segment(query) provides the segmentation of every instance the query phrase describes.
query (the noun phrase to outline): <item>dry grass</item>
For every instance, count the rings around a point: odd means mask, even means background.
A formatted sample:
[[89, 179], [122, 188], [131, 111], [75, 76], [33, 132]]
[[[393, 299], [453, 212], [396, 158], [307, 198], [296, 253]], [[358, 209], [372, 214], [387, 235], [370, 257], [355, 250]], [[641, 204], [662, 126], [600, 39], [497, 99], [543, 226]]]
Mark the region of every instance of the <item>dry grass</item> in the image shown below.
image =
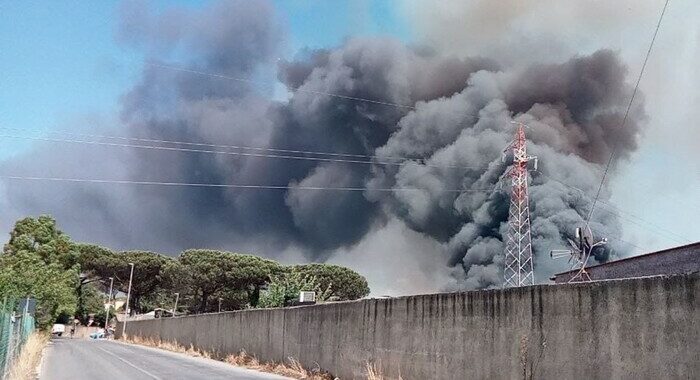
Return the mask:
[[[163, 349], [168, 351], [182, 353], [192, 356], [219, 360], [232, 365], [246, 368], [263, 372], [272, 373], [300, 380], [339, 380], [317, 367], [310, 370], [303, 367], [300, 362], [290, 357], [285, 363], [267, 362], [260, 362], [255, 356], [243, 351], [237, 354], [232, 354], [222, 357], [209, 352], [197, 349], [192, 346], [186, 347], [176, 342], [163, 341], [135, 336], [129, 336], [124, 340], [130, 343]], [[380, 371], [373, 363], [366, 363], [367, 380], [387, 380]], [[397, 380], [403, 380], [400, 374]]]
[[254, 356], [252, 356], [243, 351], [238, 354], [221, 357], [206, 351], [197, 349], [192, 346], [186, 347], [176, 342], [163, 341], [135, 336], [129, 336], [124, 340], [130, 343], [163, 349], [168, 351], [182, 353], [195, 357], [201, 357], [209, 359], [217, 359], [232, 365], [238, 366], [263, 372], [272, 373], [301, 380], [335, 380], [333, 376], [323, 372], [318, 368], [310, 371], [305, 369], [297, 360], [290, 357], [286, 363], [261, 362]]
[[[367, 380], [385, 380], [385, 378], [380, 369], [377, 368], [375, 364], [367, 362], [369, 363], [366, 364]], [[399, 372], [399, 376], [397, 380], [403, 380]]]
[[298, 361], [293, 358], [288, 358], [288, 361], [284, 363], [276, 363], [268, 362], [262, 363], [254, 356], [250, 355], [243, 351], [235, 355], [229, 355], [223, 360], [230, 364], [260, 371], [265, 372], [272, 373], [296, 379], [313, 380], [332, 380], [335, 378], [329, 374], [322, 372], [319, 367], [311, 371], [304, 368]]
[[212, 355], [208, 352], [201, 350], [195, 349], [193, 345], [186, 347], [175, 342], [155, 340], [148, 338], [144, 338], [137, 336], [129, 336], [125, 341], [135, 344], [163, 349], [168, 351], [186, 354], [190, 356], [211, 359]]
[[13, 363], [9, 373], [8, 380], [30, 380], [36, 378], [36, 369], [41, 358], [42, 352], [50, 337], [46, 334], [41, 332], [35, 332], [29, 336], [19, 355]]
[[381, 380], [384, 378], [383, 377], [380, 372], [375, 366], [374, 364], [369, 363], [368, 362], [366, 366], [367, 374], [367, 380]]

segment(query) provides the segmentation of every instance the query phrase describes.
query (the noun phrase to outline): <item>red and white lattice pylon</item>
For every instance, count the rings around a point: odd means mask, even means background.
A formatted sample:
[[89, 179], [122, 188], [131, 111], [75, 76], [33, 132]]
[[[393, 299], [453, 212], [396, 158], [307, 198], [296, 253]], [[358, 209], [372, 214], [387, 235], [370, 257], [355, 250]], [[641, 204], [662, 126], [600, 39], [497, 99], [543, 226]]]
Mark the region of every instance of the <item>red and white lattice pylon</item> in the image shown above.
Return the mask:
[[517, 126], [515, 138], [504, 151], [504, 158], [510, 150], [513, 155], [513, 164], [506, 173], [506, 177], [511, 178], [512, 182], [511, 200], [509, 209], [508, 228], [506, 240], [504, 268], [504, 287], [514, 287], [534, 285], [534, 272], [530, 226], [530, 221], [528, 187], [528, 161], [534, 160], [534, 169], [537, 170], [537, 158], [533, 156], [528, 156], [526, 146], [525, 127], [524, 123], [514, 122]]

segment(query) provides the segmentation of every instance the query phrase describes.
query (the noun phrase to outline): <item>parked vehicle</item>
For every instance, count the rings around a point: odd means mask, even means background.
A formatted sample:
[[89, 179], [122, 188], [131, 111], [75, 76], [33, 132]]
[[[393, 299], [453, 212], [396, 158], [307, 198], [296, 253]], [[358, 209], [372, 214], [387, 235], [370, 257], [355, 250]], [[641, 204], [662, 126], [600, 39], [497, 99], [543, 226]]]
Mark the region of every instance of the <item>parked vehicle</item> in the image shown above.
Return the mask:
[[90, 338], [93, 339], [101, 339], [105, 338], [105, 330], [103, 329], [98, 329], [97, 331], [91, 334], [90, 333]]
[[54, 335], [60, 337], [65, 331], [65, 325], [63, 324], [54, 324], [51, 331], [52, 335]]

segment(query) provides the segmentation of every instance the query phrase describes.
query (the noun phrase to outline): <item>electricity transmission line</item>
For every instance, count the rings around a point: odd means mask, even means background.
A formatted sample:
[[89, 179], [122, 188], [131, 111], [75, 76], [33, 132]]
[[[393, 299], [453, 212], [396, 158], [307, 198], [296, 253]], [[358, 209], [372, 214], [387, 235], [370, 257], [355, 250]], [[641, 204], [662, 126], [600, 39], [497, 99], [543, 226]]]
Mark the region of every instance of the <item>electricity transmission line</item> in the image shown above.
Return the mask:
[[[424, 191], [424, 189], [416, 188], [376, 188], [354, 187], [329, 187], [278, 185], [251, 185], [229, 184], [199, 183], [173, 182], [146, 181], [124, 180], [92, 179], [69, 178], [59, 177], [41, 177], [0, 175], [2, 179], [29, 181], [59, 182], [78, 183], [109, 184], [154, 186], [175, 187], [188, 187], [221, 188], [253, 189], [262, 190], [289, 190], [287, 189], [302, 190], [337, 191], [379, 191], [383, 192], [406, 191]], [[438, 190], [441, 192], [458, 193], [477, 192], [490, 192], [500, 190], [499, 189], [466, 189], [460, 190], [454, 189]], [[616, 240], [645, 252], [645, 249], [628, 241], [614, 237], [609, 238]]]
[[[85, 144], [143, 149], [149, 149], [195, 153], [223, 154], [239, 156], [248, 156], [285, 159], [339, 162], [361, 164], [396, 165], [401, 165], [401, 162], [391, 162], [356, 160], [350, 160], [334, 158], [295, 156], [257, 153], [234, 152], [198, 149], [127, 144], [67, 139], [62, 139], [8, 135], [0, 135], [0, 137], [36, 140], [51, 142]], [[599, 199], [598, 202], [605, 207], [604, 211], [610, 213], [677, 243], [683, 243], [691, 240], [678, 234], [658, 226], [642, 218], [618, 208]], [[96, 138], [115, 138], [129, 141], [133, 140], [147, 142], [173, 142], [168, 140], [142, 139], [135, 138], [80, 134], [74, 134]], [[549, 179], [576, 190], [589, 199], [594, 199], [586, 193], [582, 189], [569, 185], [538, 170], [538, 173]], [[432, 167], [441, 167], [467, 169], [484, 169], [488, 167], [436, 165], [421, 163], [421, 165]], [[199, 146], [212, 146], [232, 148], [241, 148], [240, 146], [182, 142], [176, 143]], [[652, 229], [620, 214], [627, 214], [631, 217], [654, 227]], [[311, 151], [293, 150], [284, 150], [298, 154], [305, 153], [320, 153]], [[682, 241], [660, 234], [660, 230], [682, 239]], [[237, 185], [232, 187], [255, 188], [259, 185], [251, 185], [241, 186]], [[265, 185], [258, 188], [278, 188]], [[224, 187], [217, 184], [210, 184], [213, 186]], [[208, 184], [189, 184], [203, 186]], [[266, 148], [253, 148], [263, 150]], [[141, 183], [145, 181], [135, 181]]]
[[[660, 29], [661, 23], [665, 14], [668, 4], [670, 0], [666, 0], [663, 7], [647, 51], [638, 77], [623, 118], [620, 124], [620, 129], [625, 127], [632, 105], [638, 91], [639, 86], [650, 56], [656, 38]], [[613, 141], [613, 145], [598, 188], [586, 220], [586, 226], [590, 225], [589, 224], [599, 198], [609, 170], [613, 161], [618, 145], [617, 141]]]
[[125, 180], [99, 179], [70, 178], [62, 177], [43, 177], [10, 175], [0, 175], [0, 178], [15, 180], [38, 181], [65, 182], [90, 183], [111, 184], [124, 184], [181, 187], [202, 187], [225, 188], [258, 189], [283, 190], [285, 189], [304, 190], [350, 191], [372, 191], [391, 192], [414, 191], [433, 191], [446, 193], [492, 192], [498, 190], [493, 188], [483, 189], [434, 189], [412, 188], [381, 188], [359, 187], [334, 187], [285, 185], [231, 184], [203, 183], [173, 182], [149, 181]]
[[[146, 61], [144, 64], [154, 67], [164, 69], [183, 72], [222, 79], [258, 85], [261, 84], [268, 85], [265, 82], [246, 78], [242, 78], [196, 70]], [[344, 99], [365, 102], [375, 104], [407, 109], [415, 109], [415, 106], [382, 101], [373, 99], [351, 96], [321, 91], [305, 89], [300, 86], [298, 87], [286, 87], [294, 92], [310, 93], [316, 95], [322, 95]]]
[[[422, 165], [435, 168], [455, 168], [479, 170], [488, 169], [488, 166], [479, 167], [474, 166], [427, 164], [423, 158], [400, 156], [371, 155], [325, 151], [286, 149], [254, 146], [218, 144], [173, 140], [143, 138], [97, 134], [78, 133], [65, 130], [57, 130], [23, 129], [7, 127], [0, 127], [0, 131], [7, 131], [27, 133], [76, 136], [86, 138], [115, 140], [152, 143], [227, 149], [249, 150], [267, 152], [300, 154], [322, 156], [341, 157], [337, 162], [348, 162], [364, 164], [391, 165], [401, 165], [403, 162], [385, 162], [380, 160], [390, 160], [418, 162]], [[180, 149], [175, 147], [164, 147], [160, 150], [181, 151], [199, 153], [206, 153], [217, 154], [217, 151]], [[0, 137], [46, 141], [50, 138], [12, 135], [0, 135]], [[687, 201], [680, 201], [666, 194], [655, 194], [654, 197], [663, 197], [685, 207], [689, 206]], [[52, 140], [72, 140], [66, 142], [92, 144], [102, 144], [98, 142], [94, 142], [61, 138]], [[363, 158], [374, 160], [344, 160], [342, 157]], [[649, 188], [648, 186], [637, 182], [630, 182], [638, 187]], [[595, 166], [589, 168], [603, 173], [603, 169]], [[142, 149], [158, 149], [159, 147], [150, 148], [146, 146]], [[550, 176], [544, 175], [552, 180], [559, 181]], [[700, 210], [695, 204], [690, 206]], [[582, 193], [583, 190], [573, 187]], [[258, 157], [268, 157], [266, 154]], [[292, 159], [296, 156], [288, 156]], [[536, 171], [543, 175], [542, 171]], [[498, 159], [494, 158], [493, 163]], [[274, 158], [283, 158], [275, 156]]]
[[416, 158], [401, 156], [384, 156], [324, 151], [317, 151], [275, 148], [241, 145], [234, 145], [216, 144], [200, 142], [144, 138], [95, 134], [78, 133], [65, 130], [29, 130], [16, 128], [0, 127], [0, 130], [4, 130], [24, 133], [28, 132], [40, 134], [61, 134], [88, 138], [109, 139], [143, 142], [193, 146], [219, 148], [249, 150], [274, 152], [283, 153], [308, 154], [329, 156], [393, 160], [410, 160]]
[[[687, 238], [672, 231], [659, 226], [651, 222], [628, 211], [623, 210], [618, 207], [604, 201], [598, 200], [598, 203], [604, 207], [604, 211], [617, 216], [630, 222], [646, 229], [666, 238], [667, 239], [679, 243], [684, 244], [687, 242], [692, 242], [692, 240]], [[573, 186], [544, 173], [538, 169], [536, 173], [569, 188], [576, 190], [583, 196], [591, 201], [593, 200], [593, 197], [580, 188]], [[667, 235], [662, 235], [661, 231], [674, 236], [683, 240], [681, 241], [671, 238]], [[640, 222], [648, 224], [650, 227], [641, 225], [630, 218], [637, 219]], [[627, 214], [631, 218], [625, 217], [621, 214]]]
[[[115, 140], [176, 145], [181, 145], [212, 148], [248, 150], [267, 152], [301, 154], [307, 155], [341, 157], [336, 161], [341, 162], [364, 163], [382, 165], [401, 165], [403, 162], [385, 162], [380, 160], [390, 160], [420, 162], [421, 165], [437, 168], [455, 168], [481, 170], [488, 169], [488, 166], [479, 167], [474, 166], [426, 164], [424, 158], [401, 156], [386, 156], [311, 150], [286, 149], [243, 145], [217, 144], [165, 139], [157, 139], [95, 134], [80, 133], [62, 130], [23, 129], [0, 126], [0, 131], [7, 131], [25, 133], [76, 136], [86, 138]], [[39, 137], [8, 135], [0, 135], [0, 137], [48, 141], [48, 137]], [[655, 194], [654, 197], [662, 197], [685, 207], [689, 206], [687, 201], [680, 201], [666, 194]], [[189, 151], [197, 153], [208, 153], [217, 154], [217, 151], [189, 150], [172, 147], [165, 147], [161, 150], [182, 151]], [[52, 141], [55, 142], [65, 142], [93, 144], [100, 144], [100, 142], [82, 141], [62, 138], [52, 140], [72, 140], [70, 141]], [[365, 158], [371, 160], [346, 160], [342, 159], [342, 157]], [[636, 186], [650, 189], [650, 187], [641, 183], [629, 181]], [[591, 169], [603, 173], [603, 169], [595, 166], [590, 166]], [[144, 147], [144, 149], [158, 149], [158, 147]], [[694, 207], [700, 211], [697, 205], [690, 205]], [[556, 181], [553, 177], [547, 176], [549, 178]], [[291, 160], [296, 156], [289, 156]], [[267, 157], [265, 154], [258, 157]], [[543, 175], [542, 171], [536, 171]], [[582, 189], [574, 188], [582, 192]], [[274, 158], [283, 158], [275, 156]]]
[[631, 223], [654, 233], [674, 243], [682, 245], [689, 243], [692, 240], [684, 238], [679, 239], [671, 237], [667, 234], [661, 232], [653, 227], [649, 227], [635, 221], [620, 214], [610, 210], [604, 207], [599, 210], [609, 214], [614, 215]]
[[622, 239], [614, 236], [610, 236], [609, 234], [604, 231], [603, 231], [593, 228], [590, 229], [597, 234], [604, 235], [609, 239], [618, 241], [623, 243], [629, 246], [633, 247], [642, 252], [648, 252], [648, 248], [644, 248], [631, 242]]
[[[299, 160], [326, 161], [347, 163], [389, 165], [401, 165], [401, 162], [391, 162], [356, 160], [335, 159], [319, 157], [310, 157], [255, 153], [220, 151], [211, 150], [154, 146], [79, 140], [7, 135], [0, 135], [0, 137], [35, 140], [51, 142], [84, 144], [143, 149], [149, 149], [195, 153], [224, 154], [238, 156], [247, 156]], [[604, 211], [613, 214], [658, 234], [661, 229], [686, 241], [691, 240], [649, 222], [642, 218], [599, 200], [598, 202], [606, 207], [615, 209], [618, 213], [605, 209]], [[108, 138], [117, 138], [125, 140], [160, 142], [170, 142], [166, 140], [142, 139], [134, 138], [79, 134], [85, 136]], [[585, 193], [582, 189], [569, 185], [538, 170], [538, 173], [554, 181], [578, 191], [586, 197], [592, 200], [592, 197]], [[434, 165], [423, 163], [420, 164], [429, 167], [471, 169], [484, 169], [488, 167]], [[228, 187], [249, 188], [286, 188], [277, 186], [239, 185], [233, 185]], [[240, 146], [178, 142], [185, 144], [238, 148]], [[619, 214], [624, 213], [654, 227], [649, 228]], [[189, 184], [191, 186], [227, 187], [219, 184]], [[285, 150], [290, 152], [307, 153], [312, 151], [290, 150]], [[678, 243], [684, 243], [665, 235], [661, 236]], [[143, 184], [155, 184], [147, 181], [134, 181]], [[188, 184], [173, 184], [173, 185], [184, 186]], [[340, 190], [333, 188], [326, 188], [330, 190]], [[361, 190], [365, 188], [358, 188], [354, 190]], [[103, 182], [103, 180], [94, 180], [96, 181]]]
[[395, 162], [370, 160], [357, 160], [334, 158], [286, 155], [263, 153], [238, 152], [187, 148], [146, 145], [131, 144], [84, 140], [62, 139], [46, 137], [36, 137], [0, 134], [1, 138], [23, 139], [39, 141], [65, 143], [94, 145], [157, 150], [182, 152], [229, 155], [236, 156], [259, 157], [281, 159], [314, 161], [344, 163], [372, 165], [400, 166], [407, 162], [419, 162], [423, 166], [438, 168], [469, 169], [473, 169], [477, 170], [486, 169], [486, 167], [465, 166], [453, 165], [441, 165], [426, 163], [421, 159], [408, 159], [402, 162]]

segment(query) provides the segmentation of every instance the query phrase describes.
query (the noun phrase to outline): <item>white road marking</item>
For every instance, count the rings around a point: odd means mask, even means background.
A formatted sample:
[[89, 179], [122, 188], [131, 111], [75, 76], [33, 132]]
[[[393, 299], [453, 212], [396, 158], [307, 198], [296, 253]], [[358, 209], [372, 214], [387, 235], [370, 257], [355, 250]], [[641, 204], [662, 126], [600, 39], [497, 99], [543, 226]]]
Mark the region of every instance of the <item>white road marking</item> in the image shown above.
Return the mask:
[[100, 347], [96, 347], [99, 349], [113, 356], [119, 360], [132, 367], [142, 372], [156, 380], [162, 380], [159, 377], [136, 365], [126, 360], [111, 352]]

